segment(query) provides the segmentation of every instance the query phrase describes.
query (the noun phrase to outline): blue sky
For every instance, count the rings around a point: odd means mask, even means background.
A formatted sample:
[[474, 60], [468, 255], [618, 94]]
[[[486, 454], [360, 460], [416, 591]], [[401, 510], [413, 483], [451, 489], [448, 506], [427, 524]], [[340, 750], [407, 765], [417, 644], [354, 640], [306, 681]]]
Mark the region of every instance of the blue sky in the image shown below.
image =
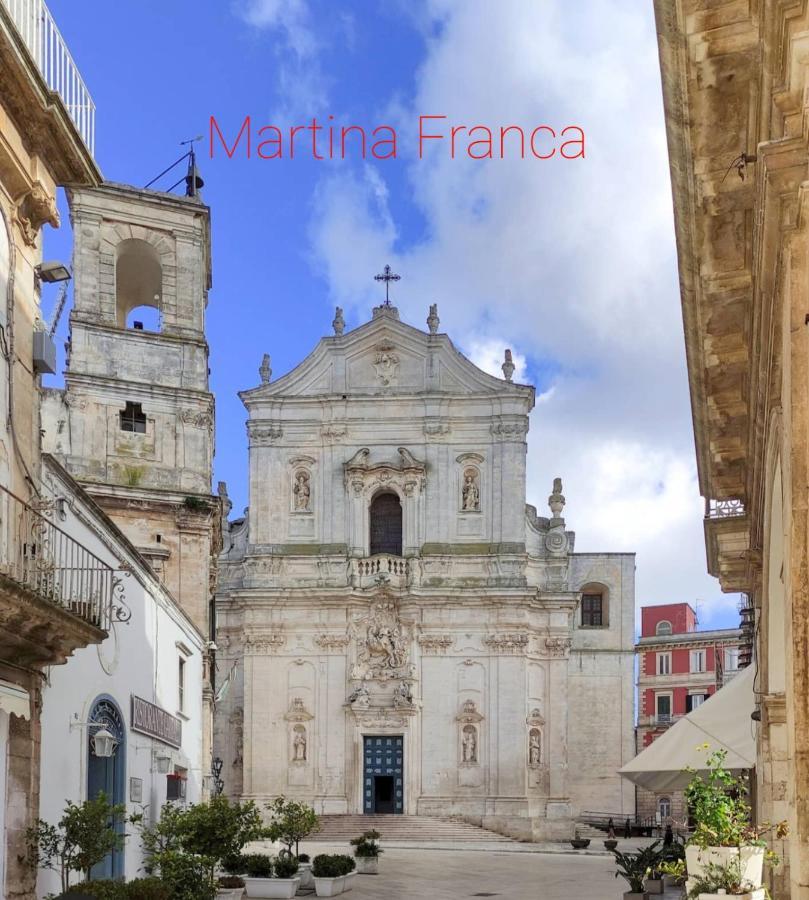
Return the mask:
[[[271, 353], [274, 378], [291, 369], [330, 328], [336, 303], [344, 307], [349, 328], [365, 320], [381, 294], [372, 277], [387, 261], [403, 276], [393, 295], [404, 319], [423, 328], [429, 304], [438, 302], [442, 327], [481, 366], [497, 375], [504, 347], [513, 347], [521, 378], [537, 384], [539, 400], [529, 436], [529, 501], [543, 508], [554, 476], [564, 478], [568, 524], [577, 531], [578, 550], [637, 550], [639, 603], [700, 600], [703, 625], [736, 624], [733, 603], [706, 574], [687, 390], [652, 4], [630, 0], [354, 0], [237, 0], [203, 4], [189, 0], [128, 2], [50, 0], [50, 6], [97, 104], [96, 156], [106, 179], [144, 185], [181, 153], [180, 141], [203, 134], [200, 158], [205, 200], [212, 209], [213, 281], [208, 318], [212, 381], [217, 403], [216, 479], [227, 480], [237, 513], [246, 503], [247, 456], [243, 408], [235, 392], [256, 385], [262, 353]], [[233, 135], [247, 113], [259, 125], [307, 124], [313, 116], [368, 127], [394, 123], [401, 140], [397, 160], [277, 160], [208, 158], [208, 122], [212, 113]], [[527, 160], [451, 160], [441, 151], [416, 159], [414, 140], [420, 115], [446, 114], [456, 124], [583, 126], [588, 138], [587, 159], [573, 162]], [[47, 236], [46, 255], [68, 258], [71, 238], [66, 227]]]

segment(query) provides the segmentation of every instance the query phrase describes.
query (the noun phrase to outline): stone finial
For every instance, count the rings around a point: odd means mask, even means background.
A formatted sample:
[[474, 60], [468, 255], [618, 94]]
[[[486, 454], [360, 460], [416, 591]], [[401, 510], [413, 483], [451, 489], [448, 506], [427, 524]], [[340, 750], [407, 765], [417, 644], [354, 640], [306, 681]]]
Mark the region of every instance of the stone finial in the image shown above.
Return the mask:
[[217, 492], [221, 502], [223, 519], [226, 521], [232, 508], [232, 503], [228, 495], [227, 486], [225, 481], [218, 481], [218, 488]]
[[566, 503], [565, 498], [562, 493], [562, 479], [558, 477], [553, 480], [553, 490], [548, 499], [548, 503], [554, 519], [560, 519]]
[[426, 321], [429, 329], [429, 334], [436, 334], [440, 324], [440, 320], [438, 314], [438, 304], [431, 304], [429, 308], [429, 314]]
[[261, 365], [259, 368], [259, 372], [261, 383], [265, 384], [270, 382], [272, 374], [271, 363], [271, 358], [269, 354], [265, 353], [263, 356]]
[[332, 324], [335, 335], [343, 335], [345, 327], [345, 322], [342, 307], [336, 307], [335, 317], [333, 320]]
[[515, 366], [513, 362], [512, 352], [511, 349], [505, 349], [505, 358], [502, 366], [502, 370], [506, 381], [511, 382], [515, 370]]

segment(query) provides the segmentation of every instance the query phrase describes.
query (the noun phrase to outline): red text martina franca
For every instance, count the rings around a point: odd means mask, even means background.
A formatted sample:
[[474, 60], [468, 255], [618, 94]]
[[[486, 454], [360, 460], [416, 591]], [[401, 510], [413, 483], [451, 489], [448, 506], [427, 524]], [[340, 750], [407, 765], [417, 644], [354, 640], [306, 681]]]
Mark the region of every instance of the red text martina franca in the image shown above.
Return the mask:
[[[210, 157], [223, 153], [229, 158], [291, 159], [304, 158], [320, 160], [353, 158], [385, 160], [398, 158], [399, 140], [394, 126], [382, 124], [371, 129], [358, 125], [337, 125], [330, 114], [324, 124], [313, 117], [310, 124], [281, 127], [268, 124], [259, 127], [249, 116], [233, 127], [221, 127], [213, 114], [210, 118], [209, 147]], [[585, 158], [585, 132], [580, 126], [572, 125], [556, 128], [544, 124], [527, 128], [514, 124], [492, 127], [482, 124], [452, 124], [447, 115], [421, 115], [417, 124], [417, 151], [419, 160], [440, 152], [452, 159], [465, 158], [477, 160], [509, 158], [547, 160], [555, 157], [572, 160]]]

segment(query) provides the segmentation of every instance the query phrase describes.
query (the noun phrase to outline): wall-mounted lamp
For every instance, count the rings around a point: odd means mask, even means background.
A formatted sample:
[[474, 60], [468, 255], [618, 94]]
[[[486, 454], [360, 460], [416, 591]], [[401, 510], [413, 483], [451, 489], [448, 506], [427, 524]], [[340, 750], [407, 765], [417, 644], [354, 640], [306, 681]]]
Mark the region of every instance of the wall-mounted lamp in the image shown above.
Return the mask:
[[154, 768], [158, 774], [168, 774], [170, 770], [172, 759], [170, 755], [156, 751], [153, 753]]
[[70, 729], [77, 728], [94, 728], [99, 730], [92, 734], [90, 738], [93, 754], [99, 758], [111, 758], [114, 754], [119, 742], [106, 726], [105, 722], [88, 722], [84, 723], [75, 721], [70, 723]]
[[45, 261], [35, 267], [35, 272], [40, 281], [47, 283], [51, 283], [67, 281], [71, 279], [71, 273], [68, 267], [62, 263], [57, 261]]

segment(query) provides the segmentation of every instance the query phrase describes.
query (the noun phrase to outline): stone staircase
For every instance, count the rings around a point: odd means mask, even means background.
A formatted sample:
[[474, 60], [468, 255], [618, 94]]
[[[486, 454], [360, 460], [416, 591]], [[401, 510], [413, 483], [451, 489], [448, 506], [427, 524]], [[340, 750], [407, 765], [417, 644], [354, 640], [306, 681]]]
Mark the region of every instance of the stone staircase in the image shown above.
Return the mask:
[[577, 823], [575, 827], [578, 835], [581, 838], [602, 841], [607, 839], [607, 831], [599, 829], [590, 825], [581, 823]]
[[346, 843], [369, 829], [379, 831], [381, 843], [398, 841], [426, 843], [487, 842], [515, 843], [511, 838], [468, 823], [457, 817], [409, 816], [401, 815], [320, 815], [321, 831], [308, 837], [307, 841]]

